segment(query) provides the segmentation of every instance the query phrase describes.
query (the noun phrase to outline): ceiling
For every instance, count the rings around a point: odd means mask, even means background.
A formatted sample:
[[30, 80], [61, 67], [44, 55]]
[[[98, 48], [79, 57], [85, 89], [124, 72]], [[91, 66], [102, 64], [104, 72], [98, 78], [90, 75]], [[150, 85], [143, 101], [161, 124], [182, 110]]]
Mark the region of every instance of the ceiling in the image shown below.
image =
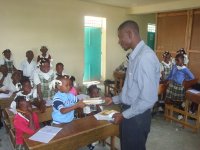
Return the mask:
[[200, 8], [200, 0], [83, 0], [81, 1], [93, 2], [91, 3], [96, 3], [113, 6], [127, 8], [129, 14], [140, 14], [155, 13], [159, 12], [172, 11], [197, 8]]

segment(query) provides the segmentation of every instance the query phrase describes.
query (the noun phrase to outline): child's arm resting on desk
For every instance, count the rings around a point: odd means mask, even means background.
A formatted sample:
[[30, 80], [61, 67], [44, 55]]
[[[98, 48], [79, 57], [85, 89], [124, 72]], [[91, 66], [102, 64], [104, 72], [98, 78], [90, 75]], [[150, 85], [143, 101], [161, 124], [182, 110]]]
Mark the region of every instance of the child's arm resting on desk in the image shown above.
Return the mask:
[[53, 107], [58, 110], [60, 110], [61, 113], [64, 114], [69, 112], [78, 108], [82, 108], [85, 107], [85, 103], [84, 105], [83, 100], [79, 100], [76, 104], [70, 107], [64, 107], [64, 103], [61, 101], [54, 101], [53, 103]]

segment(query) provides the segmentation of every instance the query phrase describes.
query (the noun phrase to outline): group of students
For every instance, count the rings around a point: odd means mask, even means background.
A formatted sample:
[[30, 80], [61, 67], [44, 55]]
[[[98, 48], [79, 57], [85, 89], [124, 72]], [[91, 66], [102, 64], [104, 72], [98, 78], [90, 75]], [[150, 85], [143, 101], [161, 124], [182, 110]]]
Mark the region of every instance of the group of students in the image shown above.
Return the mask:
[[[74, 118], [74, 111], [78, 108], [84, 108], [85, 106], [82, 100], [78, 100], [77, 96], [79, 92], [74, 85], [75, 77], [68, 75], [63, 72], [65, 66], [61, 63], [57, 63], [55, 71], [52, 68], [51, 62], [52, 60], [51, 55], [47, 54], [48, 49], [43, 45], [40, 50], [42, 54], [37, 57], [37, 62], [34, 61], [34, 55], [31, 50], [27, 51], [26, 54], [27, 60], [23, 61], [20, 66], [19, 70], [17, 70], [12, 59], [11, 55], [11, 51], [7, 49], [2, 52], [4, 57], [1, 61], [0, 72], [0, 92], [6, 94], [11, 93], [15, 97], [11, 105], [11, 109], [15, 115], [14, 120], [14, 124], [16, 140], [16, 150], [24, 150], [23, 139], [23, 133], [31, 134], [35, 133], [39, 129], [39, 125], [38, 116], [32, 110], [32, 105], [36, 106], [41, 112], [45, 112], [46, 105], [45, 105], [48, 100], [52, 101], [53, 110], [52, 114], [53, 124], [58, 124], [67, 123], [71, 122]], [[95, 85], [91, 85], [88, 90], [89, 97], [99, 97], [99, 88]], [[93, 145], [89, 145], [89, 149], [93, 149]]]
[[[162, 60], [160, 64], [161, 68], [161, 74], [160, 83], [166, 84], [167, 86], [166, 95], [163, 97], [166, 102], [170, 102], [171, 103], [175, 106], [183, 110], [184, 104], [183, 102], [185, 98], [185, 89], [182, 82], [192, 80], [195, 78], [191, 71], [187, 67], [187, 65], [189, 61], [188, 57], [184, 49], [182, 48], [177, 51], [175, 58], [172, 58], [172, 57], [169, 51], [165, 51], [162, 56], [163, 58], [163, 62]], [[179, 115], [178, 114], [178, 118], [179, 120], [183, 118], [183, 116]]]

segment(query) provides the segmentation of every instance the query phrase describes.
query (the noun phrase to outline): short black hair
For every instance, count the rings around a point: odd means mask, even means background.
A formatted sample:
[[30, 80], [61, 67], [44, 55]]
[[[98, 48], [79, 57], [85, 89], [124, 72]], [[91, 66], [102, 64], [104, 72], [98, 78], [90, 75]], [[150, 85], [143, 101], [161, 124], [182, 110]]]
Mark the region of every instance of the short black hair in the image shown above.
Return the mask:
[[98, 93], [100, 89], [96, 86], [98, 85], [93, 84], [95, 85], [90, 85], [87, 90], [88, 94], [92, 93], [93, 90], [96, 89], [98, 90]]
[[7, 53], [11, 53], [10, 49], [6, 49], [1, 53], [4, 54], [7, 52]]
[[20, 82], [22, 86], [26, 83], [29, 82], [31, 85], [30, 79], [27, 77], [23, 76], [21, 80], [20, 81]]
[[26, 101], [26, 100], [25, 96], [18, 96], [15, 98], [16, 106], [17, 110], [20, 106], [20, 104], [22, 101]]
[[132, 29], [133, 32], [139, 35], [139, 27], [137, 23], [135, 21], [131, 20], [128, 20], [124, 22], [118, 27], [118, 31], [119, 31], [123, 29], [128, 28]]
[[34, 53], [33, 52], [32, 50], [28, 50], [27, 52], [26, 50], [26, 54], [30, 53]]
[[63, 63], [60, 62], [56, 64], [56, 67], [60, 65], [63, 67], [64, 67]]
[[183, 62], [184, 60], [184, 55], [182, 54], [178, 54], [174, 57], [177, 59], [180, 58]]

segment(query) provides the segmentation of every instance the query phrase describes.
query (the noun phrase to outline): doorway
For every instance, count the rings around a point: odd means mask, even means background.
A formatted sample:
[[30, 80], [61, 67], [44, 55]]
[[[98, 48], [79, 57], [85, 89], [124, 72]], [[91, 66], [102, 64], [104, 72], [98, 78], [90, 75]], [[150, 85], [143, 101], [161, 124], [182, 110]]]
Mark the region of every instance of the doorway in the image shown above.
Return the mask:
[[99, 81], [101, 80], [105, 71], [105, 67], [104, 69], [105, 63], [105, 27], [106, 19], [104, 18], [97, 17], [85, 16], [84, 23], [84, 73], [83, 80], [84, 82]]

